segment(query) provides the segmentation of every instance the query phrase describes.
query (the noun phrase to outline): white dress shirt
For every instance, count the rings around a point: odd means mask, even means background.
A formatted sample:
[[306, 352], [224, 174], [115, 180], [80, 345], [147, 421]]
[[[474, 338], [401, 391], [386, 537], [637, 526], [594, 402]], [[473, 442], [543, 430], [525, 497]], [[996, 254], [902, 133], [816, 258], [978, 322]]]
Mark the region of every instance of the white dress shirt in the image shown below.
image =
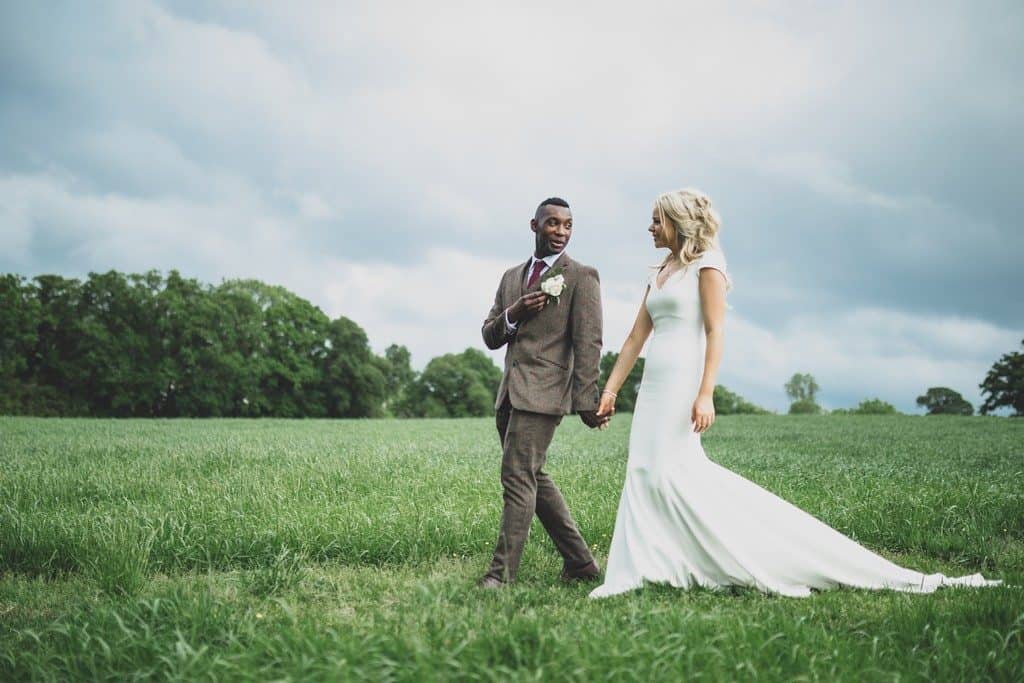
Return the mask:
[[[540, 260], [534, 255], [532, 256], [524, 279], [524, 287], [529, 281], [530, 276], [536, 263], [541, 260], [545, 265], [541, 270], [538, 277], [543, 277], [544, 273], [553, 267], [554, 262], [561, 256], [563, 252], [549, 255]], [[504, 313], [507, 333], [511, 333], [517, 329], [518, 323], [511, 323], [508, 317], [508, 307]]]

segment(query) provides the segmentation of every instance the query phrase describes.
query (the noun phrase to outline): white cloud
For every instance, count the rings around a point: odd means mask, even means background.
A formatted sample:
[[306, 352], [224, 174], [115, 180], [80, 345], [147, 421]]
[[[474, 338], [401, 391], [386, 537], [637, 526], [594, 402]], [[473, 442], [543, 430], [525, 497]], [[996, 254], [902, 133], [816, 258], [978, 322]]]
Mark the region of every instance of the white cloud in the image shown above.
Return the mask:
[[66, 268], [68, 262], [76, 264], [76, 274], [113, 268], [136, 272], [154, 268], [169, 270], [173, 268], [217, 282], [222, 277], [255, 277], [295, 285], [302, 282], [300, 265], [307, 258], [294, 236], [294, 222], [275, 214], [245, 183], [236, 183], [233, 193], [207, 202], [176, 197], [139, 197], [113, 193], [97, 194], [82, 187], [83, 183], [71, 176], [42, 174], [32, 175], [14, 174], [0, 177], [0, 206], [13, 207], [14, 220], [0, 223], [0, 242], [5, 246], [1, 266], [28, 275], [38, 274], [21, 265], [27, 256], [24, 244], [31, 244], [52, 256], [53, 262], [37, 261], [36, 266], [50, 272]]
[[980, 403], [979, 384], [995, 359], [1020, 345], [1024, 329], [1004, 329], [983, 321], [950, 316], [925, 315], [877, 308], [858, 308], [831, 313], [796, 316], [774, 327], [750, 322], [739, 313], [731, 317], [727, 332], [726, 353], [721, 374], [723, 383], [761, 404], [784, 412], [788, 403], [782, 385], [796, 372], [810, 372], [822, 387], [823, 403], [827, 408], [850, 407], [865, 398], [879, 397], [908, 412], [915, 410], [914, 399], [931, 386], [947, 386], [963, 394], [977, 408]]
[[[509, 213], [553, 187], [571, 186], [577, 203], [600, 207], [613, 179], [640, 161], [672, 163], [682, 147], [691, 163], [706, 155], [712, 137], [749, 140], [755, 131], [782, 121], [792, 108], [817, 100], [823, 73], [809, 47], [768, 16], [744, 16], [720, 7], [658, 7], [654, 25], [645, 12], [623, 14], [616, 6], [594, 7], [584, 15], [570, 7], [405, 6], [310, 5], [305, 11], [263, 5], [260, 31], [186, 19], [149, 3], [120, 4], [107, 30], [123, 40], [116, 55], [86, 60], [88, 80], [64, 77], [62, 86], [90, 96], [123, 92], [130, 95], [110, 104], [165, 135], [187, 133], [194, 140], [191, 154], [209, 165], [250, 163], [249, 171], [300, 192], [303, 185], [324, 197], [356, 176], [433, 214], [441, 208], [471, 207], [448, 215], [455, 227], [471, 230], [483, 204], [491, 215]], [[675, 26], [701, 25], [681, 45], [671, 39]]]
[[[391, 343], [405, 344], [412, 352], [414, 365], [421, 368], [430, 358], [443, 353], [458, 352], [468, 347], [483, 348], [480, 328], [491, 306], [502, 273], [514, 263], [476, 257], [467, 252], [447, 249], [428, 249], [419, 263], [409, 267], [401, 267], [385, 262], [349, 262], [334, 260], [324, 264], [324, 308], [333, 317], [343, 315], [356, 321], [367, 330], [373, 347], [380, 353]], [[502, 353], [493, 353], [492, 357], [500, 363]]]
[[300, 215], [305, 218], [313, 220], [326, 220], [338, 216], [338, 209], [331, 205], [319, 195], [313, 192], [299, 193], [295, 198], [299, 211]]
[[922, 196], [903, 197], [890, 194], [858, 184], [851, 176], [850, 172], [838, 160], [825, 158], [815, 154], [794, 152], [786, 155], [761, 161], [752, 161], [751, 165], [777, 177], [795, 181], [834, 200], [854, 206], [871, 206], [887, 209], [907, 209], [915, 206], [922, 209], [934, 209], [938, 206], [933, 200]]

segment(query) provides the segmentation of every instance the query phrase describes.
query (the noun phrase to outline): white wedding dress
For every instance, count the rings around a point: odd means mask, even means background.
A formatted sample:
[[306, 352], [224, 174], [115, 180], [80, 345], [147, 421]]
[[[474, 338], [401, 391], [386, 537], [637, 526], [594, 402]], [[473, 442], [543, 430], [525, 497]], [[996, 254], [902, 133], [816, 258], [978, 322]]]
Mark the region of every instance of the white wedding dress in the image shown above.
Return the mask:
[[698, 271], [707, 267], [719, 269], [729, 281], [724, 254], [715, 247], [685, 269], [671, 275], [660, 290], [652, 274], [646, 304], [654, 326], [632, 422], [626, 476], [620, 500], [603, 584], [589, 594], [593, 598], [615, 595], [640, 587], [645, 581], [665, 583], [679, 588], [745, 586], [785, 596], [806, 597], [812, 590], [840, 586], [928, 593], [943, 585], [988, 586], [1001, 584], [976, 574], [955, 578], [936, 573], [928, 575], [898, 566], [862, 546], [774, 494], [708, 459], [689, 416], [702, 379], [706, 343], [698, 287]]

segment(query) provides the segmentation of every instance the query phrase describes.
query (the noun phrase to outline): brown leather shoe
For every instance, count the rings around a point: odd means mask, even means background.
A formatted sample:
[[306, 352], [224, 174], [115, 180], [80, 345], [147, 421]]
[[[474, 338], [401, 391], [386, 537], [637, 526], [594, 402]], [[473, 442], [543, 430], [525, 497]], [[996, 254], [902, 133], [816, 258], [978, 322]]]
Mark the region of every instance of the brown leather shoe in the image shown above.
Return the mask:
[[598, 566], [595, 562], [591, 562], [586, 565], [577, 569], [571, 570], [564, 566], [560, 575], [561, 580], [568, 582], [577, 581], [593, 581], [600, 578], [600, 570]]
[[505, 587], [506, 584], [498, 579], [490, 576], [486, 576], [479, 580], [477, 584], [479, 588], [490, 590], [499, 589]]

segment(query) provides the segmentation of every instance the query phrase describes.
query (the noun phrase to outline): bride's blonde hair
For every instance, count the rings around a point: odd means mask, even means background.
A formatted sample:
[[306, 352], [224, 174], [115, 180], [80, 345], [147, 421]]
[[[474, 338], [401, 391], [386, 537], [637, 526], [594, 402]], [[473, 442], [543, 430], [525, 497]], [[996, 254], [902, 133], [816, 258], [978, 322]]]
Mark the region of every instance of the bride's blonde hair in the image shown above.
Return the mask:
[[[718, 246], [718, 234], [720, 226], [720, 217], [712, 207], [710, 198], [699, 190], [688, 188], [684, 188], [659, 194], [655, 201], [663, 226], [668, 220], [677, 234], [681, 248], [678, 256], [683, 267], [696, 260], [707, 250]], [[658, 267], [662, 267], [670, 262], [673, 256], [670, 252]]]

